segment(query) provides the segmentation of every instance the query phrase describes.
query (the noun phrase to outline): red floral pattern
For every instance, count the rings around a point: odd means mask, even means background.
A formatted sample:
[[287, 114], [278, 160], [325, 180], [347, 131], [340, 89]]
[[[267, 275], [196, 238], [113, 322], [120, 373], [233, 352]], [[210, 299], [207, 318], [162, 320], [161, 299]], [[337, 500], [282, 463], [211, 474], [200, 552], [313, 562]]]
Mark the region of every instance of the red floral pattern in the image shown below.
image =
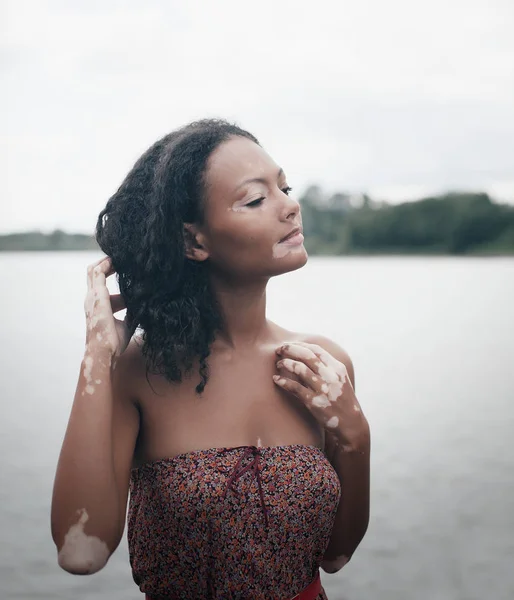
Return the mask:
[[[179, 600], [221, 599], [246, 600], [287, 600], [302, 590], [314, 579], [329, 541], [341, 492], [338, 476], [321, 449], [315, 446], [297, 444], [288, 446], [220, 448], [198, 450], [151, 462], [132, 470], [128, 519], [128, 543], [134, 580], [142, 592], [154, 599]], [[323, 588], [316, 600], [328, 600]]]

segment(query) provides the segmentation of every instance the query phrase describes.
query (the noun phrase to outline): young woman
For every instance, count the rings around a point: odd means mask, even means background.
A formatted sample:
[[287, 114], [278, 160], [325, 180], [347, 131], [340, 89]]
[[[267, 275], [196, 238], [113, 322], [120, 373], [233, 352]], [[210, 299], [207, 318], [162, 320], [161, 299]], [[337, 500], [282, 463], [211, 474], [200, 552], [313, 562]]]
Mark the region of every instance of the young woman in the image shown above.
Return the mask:
[[[347, 563], [366, 532], [369, 514], [369, 427], [355, 395], [354, 370], [349, 356], [339, 345], [324, 337], [288, 331], [266, 318], [266, 285], [271, 277], [300, 268], [307, 262], [299, 203], [291, 197], [285, 174], [250, 133], [222, 120], [204, 120], [187, 125], [158, 141], [140, 158], [98, 218], [96, 237], [106, 257], [88, 268], [88, 289], [85, 305], [87, 327], [85, 354], [56, 474], [50, 522], [61, 568], [75, 574], [91, 574], [101, 569], [118, 546], [124, 530], [128, 495], [128, 540], [133, 578], [148, 599], [327, 599], [319, 579], [319, 568], [334, 574]], [[105, 279], [116, 272], [122, 294], [109, 296]], [[123, 322], [112, 315], [125, 307], [128, 311]]]

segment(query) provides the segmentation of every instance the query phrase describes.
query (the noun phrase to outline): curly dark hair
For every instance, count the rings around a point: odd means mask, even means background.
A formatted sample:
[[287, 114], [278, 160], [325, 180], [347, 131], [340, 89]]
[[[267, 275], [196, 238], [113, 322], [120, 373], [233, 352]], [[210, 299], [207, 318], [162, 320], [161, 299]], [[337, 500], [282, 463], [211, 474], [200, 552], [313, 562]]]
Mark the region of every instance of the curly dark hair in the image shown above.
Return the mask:
[[209, 156], [220, 144], [234, 136], [245, 137], [258, 144], [258, 140], [248, 132], [222, 119], [206, 119], [191, 123], [167, 135], [155, 143], [141, 156], [99, 216], [96, 225], [96, 239], [103, 252], [110, 257], [118, 278], [121, 293], [127, 308], [127, 322], [131, 335], [139, 328], [142, 332], [142, 353], [146, 360], [146, 372], [164, 375], [169, 382], [181, 382], [183, 376], [191, 374], [194, 362], [199, 359], [200, 382], [196, 387], [196, 393], [201, 394], [207, 382], [209, 373], [207, 361], [215, 334], [221, 326], [221, 316], [209, 279], [209, 260], [199, 262], [186, 258], [183, 223], [203, 223], [206, 192], [205, 175]]

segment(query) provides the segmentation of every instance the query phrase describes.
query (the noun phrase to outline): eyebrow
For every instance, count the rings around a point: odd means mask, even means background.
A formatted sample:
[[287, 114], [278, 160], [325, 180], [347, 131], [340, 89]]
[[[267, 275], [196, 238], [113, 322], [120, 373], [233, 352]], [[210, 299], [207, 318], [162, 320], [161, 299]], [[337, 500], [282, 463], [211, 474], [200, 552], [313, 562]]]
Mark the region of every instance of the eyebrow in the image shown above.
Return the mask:
[[[236, 187], [234, 191], [236, 192], [237, 191], [242, 187], [251, 183], [261, 183], [266, 184], [270, 181], [269, 180], [265, 178], [252, 178], [244, 181]], [[278, 180], [284, 173], [283, 169], [281, 167], [277, 173], [276, 179]]]

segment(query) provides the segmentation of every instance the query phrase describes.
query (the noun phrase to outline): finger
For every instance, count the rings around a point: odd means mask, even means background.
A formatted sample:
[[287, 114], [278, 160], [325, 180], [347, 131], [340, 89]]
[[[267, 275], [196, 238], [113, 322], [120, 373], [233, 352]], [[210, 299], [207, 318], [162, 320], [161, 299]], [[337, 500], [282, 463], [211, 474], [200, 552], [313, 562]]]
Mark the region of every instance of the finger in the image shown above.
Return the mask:
[[88, 289], [91, 289], [93, 286], [94, 275], [95, 269], [105, 261], [110, 260], [109, 257], [105, 256], [90, 265], [89, 265], [87, 269], [88, 285]]
[[319, 357], [321, 354], [326, 352], [326, 350], [320, 346], [316, 344], [309, 343], [301, 341], [295, 341], [294, 344], [303, 347], [310, 349], [313, 353]]
[[277, 362], [277, 368], [284, 368], [291, 373], [293, 373], [299, 377], [300, 383], [316, 392], [320, 391], [319, 385], [320, 381], [316, 375], [305, 363], [288, 358], [285, 358]]
[[111, 298], [110, 299], [111, 307], [113, 314], [120, 311], [121, 310], [125, 309], [126, 307], [125, 303], [121, 294], [114, 294], [109, 297]]
[[296, 342], [289, 342], [284, 344], [277, 349], [277, 353], [281, 355], [288, 354], [295, 357], [295, 358], [306, 359], [316, 358], [317, 355], [308, 347]]
[[[327, 361], [323, 358], [327, 358], [328, 354], [320, 345], [299, 341], [289, 343], [285, 344], [280, 348], [283, 348], [281, 354], [295, 353], [297, 357], [304, 359], [303, 358], [308, 356], [310, 360], [309, 365], [315, 372], [319, 366], [319, 361], [326, 366], [330, 366], [329, 365], [330, 360]], [[333, 362], [336, 360], [332, 358]], [[333, 364], [331, 366], [334, 368]]]
[[93, 288], [104, 287], [106, 284], [106, 278], [114, 272], [111, 259], [107, 256], [106, 259], [94, 267], [93, 272]]
[[103, 273], [107, 277], [114, 273], [114, 270], [112, 264], [112, 259], [109, 257], [105, 257], [105, 259], [96, 265], [92, 273]]
[[328, 351], [316, 344], [312, 344], [304, 342], [294, 342], [298, 345], [310, 349], [321, 361], [323, 365], [335, 371], [339, 376], [343, 378], [348, 377], [347, 367], [341, 362], [334, 358]]
[[313, 396], [312, 392], [310, 391], [300, 383], [292, 380], [288, 378], [276, 375], [272, 376], [274, 381], [279, 387], [301, 399], [305, 404], [309, 403]]
[[[314, 380], [311, 386], [315, 391], [319, 392], [323, 390], [323, 383], [329, 384], [338, 383], [345, 376], [346, 370], [345, 366], [332, 357], [328, 353], [318, 346], [309, 344], [305, 345], [296, 342], [286, 344], [282, 347], [281, 356], [289, 356], [296, 357], [307, 365], [315, 377], [319, 377], [321, 382]], [[317, 351], [321, 350], [320, 356], [313, 351]]]
[[288, 357], [303, 362], [314, 372], [316, 372], [316, 365], [320, 359], [311, 349], [294, 343], [286, 343], [276, 350], [281, 357]]

